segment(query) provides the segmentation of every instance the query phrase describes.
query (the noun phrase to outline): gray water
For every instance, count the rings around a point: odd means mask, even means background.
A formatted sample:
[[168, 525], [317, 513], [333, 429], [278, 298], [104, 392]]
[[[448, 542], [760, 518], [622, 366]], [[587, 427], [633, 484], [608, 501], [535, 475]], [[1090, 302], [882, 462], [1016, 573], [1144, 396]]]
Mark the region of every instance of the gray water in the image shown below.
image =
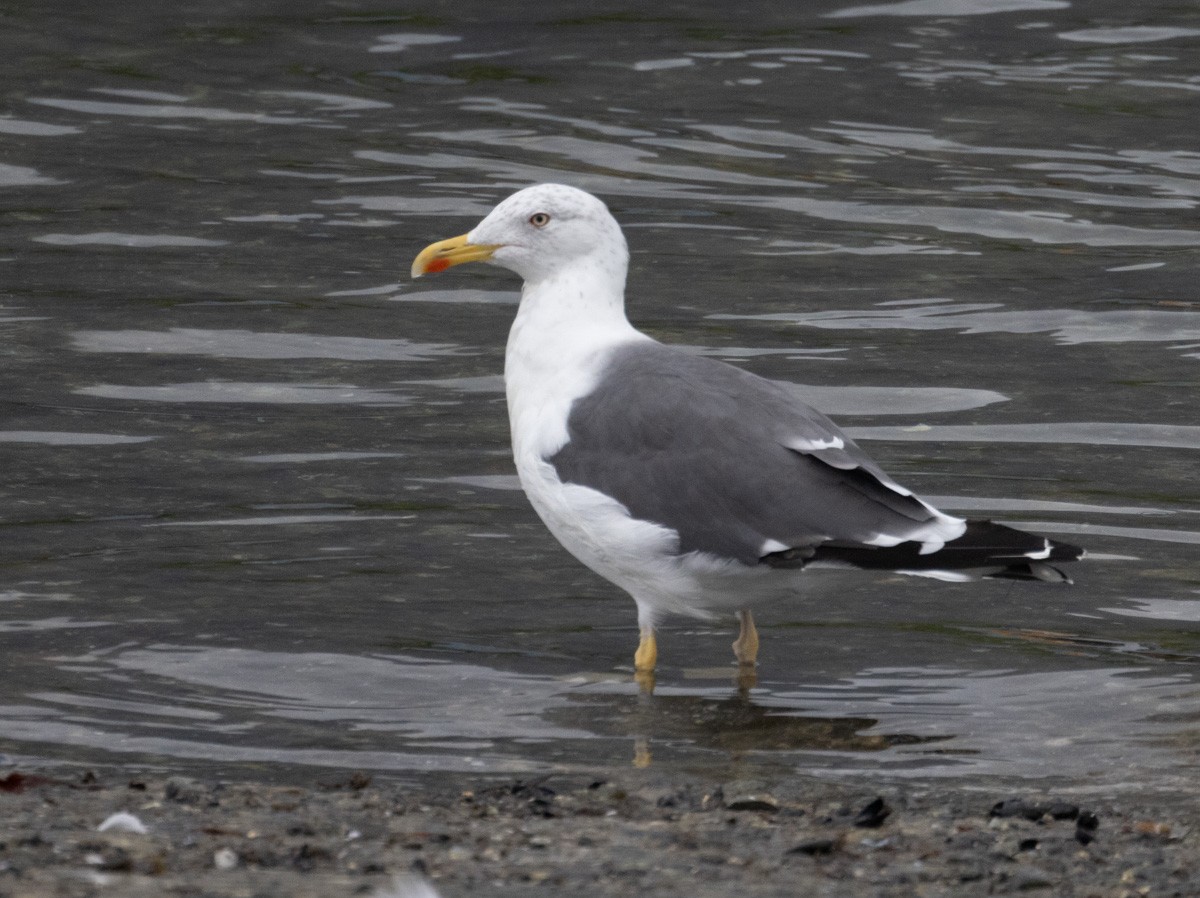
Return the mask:
[[[85, 5], [11, 3], [0, 9], [1, 348], [0, 761], [287, 777], [345, 768], [405, 776], [437, 771], [530, 772], [627, 761], [647, 750], [657, 765], [727, 776], [766, 770], [836, 776], [1053, 778], [1060, 786], [1168, 789], [1194, 782], [1200, 738], [1200, 414], [1200, 223], [1200, 14], [1187, 4], [1017, 0], [916, 0], [867, 6], [838, 2], [678, 5], [596, 15], [592, 3], [381, 5], [309, 2], [172, 4], [102, 0]], [[630, 317], [654, 335], [795, 385], [841, 423], [899, 479], [952, 511], [1014, 522], [1088, 547], [1072, 588], [1005, 582], [950, 584], [869, 574], [817, 576], [796, 603], [763, 610], [760, 685], [743, 697], [731, 685], [732, 622], [675, 621], [663, 631], [657, 695], [641, 699], [629, 673], [636, 634], [633, 603], [564, 554], [535, 518], [514, 480], [499, 373], [518, 283], [506, 272], [477, 265], [412, 284], [405, 272], [425, 243], [463, 232], [512, 189], [543, 180], [567, 181], [602, 195], [625, 226], [632, 250]]]

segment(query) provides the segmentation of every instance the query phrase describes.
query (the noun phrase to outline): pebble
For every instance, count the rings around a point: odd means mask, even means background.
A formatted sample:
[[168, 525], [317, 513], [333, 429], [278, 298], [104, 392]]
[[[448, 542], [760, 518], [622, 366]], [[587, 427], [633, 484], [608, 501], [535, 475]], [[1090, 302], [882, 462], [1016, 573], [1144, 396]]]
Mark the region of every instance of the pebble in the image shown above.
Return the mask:
[[832, 838], [815, 838], [803, 841], [788, 850], [787, 854], [803, 854], [811, 856], [830, 855], [837, 849], [837, 841]]
[[1020, 891], [1048, 888], [1054, 885], [1055, 881], [1051, 875], [1038, 867], [1023, 865], [1016, 868], [1010, 875], [1010, 880], [1014, 888]]
[[139, 818], [127, 812], [122, 811], [113, 814], [106, 818], [97, 828], [99, 832], [114, 831], [141, 834], [148, 834], [148, 829]]
[[737, 811], [757, 811], [774, 813], [779, 810], [779, 802], [768, 794], [751, 794], [736, 797], [726, 802], [726, 809]]
[[[1104, 812], [1071, 814], [1050, 800], [1024, 801], [1043, 809], [1038, 818], [988, 816], [1005, 795], [938, 785], [913, 794], [905, 786], [827, 783], [795, 776], [720, 784], [692, 776], [604, 768], [603, 776], [559, 774], [528, 783], [463, 776], [339, 789], [146, 777], [134, 797], [127, 783], [43, 785], [3, 796], [4, 820], [0, 828], [0, 893], [18, 884], [20, 898], [49, 898], [79, 892], [82, 878], [109, 877], [131, 898], [186, 898], [195, 894], [284, 895], [305, 898], [345, 895], [416, 898], [390, 887], [394, 875], [408, 870], [450, 895], [531, 893], [584, 894], [597, 898], [642, 894], [665, 898], [715, 898], [772, 892], [784, 877], [791, 895], [871, 894], [874, 898], [910, 898], [914, 895], [1128, 895], [1200, 895], [1200, 826], [1192, 795], [1151, 796], [1091, 795], [1087, 801]], [[96, 832], [97, 822], [130, 803], [150, 833]], [[855, 821], [880, 818], [890, 804], [891, 814], [880, 829], [862, 829]], [[752, 810], [760, 801], [779, 810]]]

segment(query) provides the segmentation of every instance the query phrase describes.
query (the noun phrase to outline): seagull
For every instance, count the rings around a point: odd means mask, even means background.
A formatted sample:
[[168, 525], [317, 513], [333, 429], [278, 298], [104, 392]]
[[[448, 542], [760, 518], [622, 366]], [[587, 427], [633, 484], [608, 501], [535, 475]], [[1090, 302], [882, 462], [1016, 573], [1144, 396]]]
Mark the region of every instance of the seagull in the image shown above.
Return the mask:
[[779, 383], [657, 341], [635, 329], [626, 316], [624, 296], [629, 254], [622, 230], [601, 199], [568, 185], [539, 184], [510, 195], [465, 235], [433, 243], [415, 256], [413, 278], [480, 260], [511, 270], [524, 280], [518, 311], [507, 340], [504, 374], [514, 460], [523, 490], [548, 529], [577, 560], [631, 595], [637, 606], [639, 642], [634, 658], [636, 675], [652, 680], [658, 656], [656, 626], [670, 614], [703, 618], [736, 613], [741, 628], [732, 648], [741, 670], [754, 670], [760, 644], [751, 609], [797, 594], [804, 570], [822, 567], [886, 570], [953, 581], [971, 579], [964, 571], [982, 568], [987, 576], [1070, 583], [1052, 563], [1080, 559], [1083, 549], [985, 520], [967, 520], [943, 513], [892, 479], [830, 420]]

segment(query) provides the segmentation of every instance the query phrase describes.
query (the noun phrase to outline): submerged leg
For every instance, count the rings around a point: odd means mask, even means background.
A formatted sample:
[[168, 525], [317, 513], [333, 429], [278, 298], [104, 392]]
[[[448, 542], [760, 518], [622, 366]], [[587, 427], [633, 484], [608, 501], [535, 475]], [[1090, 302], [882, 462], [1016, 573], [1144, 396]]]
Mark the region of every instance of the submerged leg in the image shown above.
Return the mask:
[[755, 666], [759, 647], [759, 638], [750, 609], [745, 609], [738, 612], [740, 626], [739, 635], [732, 645], [735, 656], [740, 666], [752, 668]]
[[657, 646], [653, 625], [641, 624], [639, 645], [635, 654], [635, 679], [639, 684], [644, 692], [652, 692], [655, 684], [654, 672], [657, 659]]
[[740, 628], [738, 637], [733, 644], [733, 649], [738, 662], [738, 671], [735, 677], [735, 683], [740, 693], [745, 694], [757, 685], [756, 661], [759, 644], [759, 638], [750, 610], [743, 610], [738, 613]]

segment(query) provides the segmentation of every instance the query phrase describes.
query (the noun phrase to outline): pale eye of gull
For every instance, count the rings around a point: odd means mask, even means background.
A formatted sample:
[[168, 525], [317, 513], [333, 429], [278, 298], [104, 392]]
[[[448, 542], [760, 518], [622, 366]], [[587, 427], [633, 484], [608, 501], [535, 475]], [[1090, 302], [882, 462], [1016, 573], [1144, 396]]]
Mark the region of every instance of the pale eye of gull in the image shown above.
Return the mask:
[[550, 217], [547, 213], [539, 212], [532, 215], [529, 220], [530, 224], [537, 228], [543, 228], [550, 222]]

